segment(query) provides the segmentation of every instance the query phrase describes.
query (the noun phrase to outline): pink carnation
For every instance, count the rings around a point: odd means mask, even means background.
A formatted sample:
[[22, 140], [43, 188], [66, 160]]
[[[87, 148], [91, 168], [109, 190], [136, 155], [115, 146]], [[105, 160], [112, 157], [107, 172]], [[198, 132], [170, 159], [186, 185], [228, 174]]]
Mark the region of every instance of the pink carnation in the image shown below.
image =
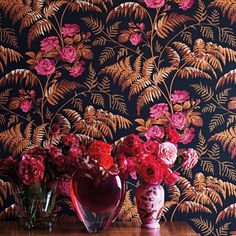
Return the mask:
[[41, 50], [45, 51], [46, 52], [47, 52], [58, 46], [59, 44], [58, 38], [55, 36], [51, 36], [49, 37], [48, 37], [42, 40], [40, 46], [41, 46]]
[[160, 103], [158, 104], [157, 104], [151, 107], [150, 112], [152, 118], [158, 118], [162, 116], [163, 115], [168, 112], [168, 105], [165, 103]]
[[170, 119], [170, 125], [175, 128], [181, 130], [185, 127], [186, 123], [186, 118], [184, 114], [180, 112], [177, 112], [173, 114], [172, 115]]
[[173, 163], [176, 161], [177, 155], [177, 148], [173, 143], [169, 142], [164, 142], [159, 145], [158, 157], [166, 164], [169, 165], [175, 164]]
[[62, 27], [61, 31], [62, 35], [67, 36], [73, 36], [77, 34], [79, 31], [80, 33], [80, 26], [77, 24], [65, 24], [64, 27]]
[[164, 0], [144, 0], [144, 1], [146, 4], [148, 8], [159, 8], [163, 6], [164, 4]]
[[157, 126], [153, 126], [149, 128], [145, 134], [145, 138], [146, 136], [147, 140], [151, 140], [155, 141], [160, 142], [161, 140], [164, 136], [164, 128], [162, 127]]
[[79, 63], [69, 70], [71, 76], [75, 77], [75, 78], [83, 74], [83, 73], [85, 69], [84, 65], [85, 63], [84, 61], [80, 61]]
[[182, 103], [190, 99], [189, 92], [188, 92], [185, 90], [175, 90], [171, 97], [171, 99], [174, 104], [178, 103]]
[[182, 161], [182, 166], [184, 170], [191, 169], [195, 166], [198, 161], [198, 157], [197, 153], [194, 149], [190, 148], [182, 154], [184, 154], [183, 163]]
[[195, 129], [193, 128], [189, 128], [191, 129], [186, 129], [186, 131], [180, 136], [180, 140], [179, 141], [184, 144], [186, 144], [190, 143], [193, 139], [195, 135], [194, 133]]
[[179, 4], [179, 8], [183, 10], [187, 10], [191, 8], [193, 6], [194, 2], [194, 0], [182, 0]]
[[130, 36], [130, 41], [132, 45], [137, 46], [142, 40], [142, 35], [138, 33], [135, 33]]
[[76, 49], [72, 46], [68, 45], [64, 47], [60, 50], [60, 54], [62, 59], [63, 60], [67, 62], [72, 63], [74, 60], [75, 62], [76, 56]]
[[28, 113], [32, 108], [32, 100], [25, 100], [21, 102], [20, 107], [23, 112]]
[[49, 75], [54, 73], [55, 72], [55, 68], [54, 61], [46, 58], [45, 59], [41, 59], [35, 67], [36, 70], [39, 75]]

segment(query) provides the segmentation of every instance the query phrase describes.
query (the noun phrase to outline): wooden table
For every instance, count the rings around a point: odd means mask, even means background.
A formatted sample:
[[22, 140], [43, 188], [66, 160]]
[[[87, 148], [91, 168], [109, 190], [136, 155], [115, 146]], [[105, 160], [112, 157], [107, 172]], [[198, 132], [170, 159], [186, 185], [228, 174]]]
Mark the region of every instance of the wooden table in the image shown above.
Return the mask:
[[[159, 230], [155, 230], [141, 229], [139, 225], [134, 223], [113, 223], [109, 229], [107, 233], [100, 233], [96, 235], [101, 236], [193, 236], [198, 234], [194, 232], [188, 224], [184, 222], [175, 222], [171, 223], [167, 222], [165, 223], [161, 223], [161, 226]], [[53, 231], [49, 232], [46, 230], [35, 230], [27, 231], [23, 229], [19, 226], [17, 222], [0, 222], [0, 236], [30, 236], [28, 235], [37, 236], [49, 235], [52, 236], [80, 236], [91, 235], [86, 232], [81, 224], [76, 223], [62, 222], [58, 223], [53, 227]]]

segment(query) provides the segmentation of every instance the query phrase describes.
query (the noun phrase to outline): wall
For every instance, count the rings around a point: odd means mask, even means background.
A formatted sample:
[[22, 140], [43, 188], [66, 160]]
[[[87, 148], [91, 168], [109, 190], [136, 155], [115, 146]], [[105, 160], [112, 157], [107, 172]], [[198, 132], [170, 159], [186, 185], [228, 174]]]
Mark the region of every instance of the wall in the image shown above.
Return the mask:
[[[236, 71], [235, 67], [236, 57], [236, 27], [236, 1], [232, 0], [195, 1], [192, 7], [191, 0], [178, 0], [166, 2], [163, 8], [150, 8], [153, 2], [162, 5], [162, 0], [146, 0], [148, 6], [141, 0], [135, 1], [92, 0], [81, 1], [8, 0], [0, 2], [1, 15], [0, 36], [1, 43], [0, 50], [0, 149], [1, 157], [18, 154], [32, 145], [45, 144], [48, 135], [53, 124], [59, 123], [64, 132], [72, 131], [80, 134], [83, 139], [96, 138], [111, 142], [134, 131], [138, 125], [136, 118], [147, 118], [150, 107], [156, 103], [170, 101], [170, 94], [177, 90], [185, 89], [190, 92], [193, 99], [200, 99], [200, 107], [197, 112], [191, 116], [191, 122], [195, 124], [195, 138], [191, 145], [197, 149], [200, 159], [196, 167], [191, 172], [183, 172], [182, 178], [176, 185], [166, 189], [167, 193], [164, 220], [186, 220], [199, 232], [205, 235], [228, 235], [230, 231], [235, 230], [234, 221], [236, 205], [235, 165], [236, 147], [236, 99], [235, 95]], [[126, 220], [137, 220], [136, 209], [128, 197], [119, 219]], [[58, 55], [58, 49], [63, 45], [76, 47], [76, 58], [73, 50], [67, 46], [63, 60]], [[61, 30], [66, 24], [78, 24], [80, 28], [73, 26], [77, 34], [72, 37], [67, 29]], [[49, 36], [54, 36], [55, 48], [46, 52], [49, 43], [41, 40]], [[2, 211], [12, 203], [5, 201]], [[40, 65], [36, 66], [44, 57], [49, 59], [42, 61]], [[15, 210], [9, 207], [13, 216]], [[10, 216], [2, 213], [2, 218]], [[131, 186], [131, 197], [133, 191]]]

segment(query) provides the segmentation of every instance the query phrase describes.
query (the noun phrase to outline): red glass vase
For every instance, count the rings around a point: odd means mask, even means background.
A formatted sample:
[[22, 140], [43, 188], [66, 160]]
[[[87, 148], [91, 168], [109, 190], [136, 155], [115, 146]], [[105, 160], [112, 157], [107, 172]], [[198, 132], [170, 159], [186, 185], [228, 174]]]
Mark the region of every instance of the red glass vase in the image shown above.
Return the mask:
[[126, 183], [123, 175], [110, 175], [97, 181], [88, 177], [79, 171], [74, 173], [71, 181], [70, 192], [73, 204], [77, 214], [80, 219], [84, 224], [88, 231], [89, 232], [101, 232], [106, 231], [109, 227], [111, 223], [117, 216], [123, 204], [125, 197], [126, 187]]

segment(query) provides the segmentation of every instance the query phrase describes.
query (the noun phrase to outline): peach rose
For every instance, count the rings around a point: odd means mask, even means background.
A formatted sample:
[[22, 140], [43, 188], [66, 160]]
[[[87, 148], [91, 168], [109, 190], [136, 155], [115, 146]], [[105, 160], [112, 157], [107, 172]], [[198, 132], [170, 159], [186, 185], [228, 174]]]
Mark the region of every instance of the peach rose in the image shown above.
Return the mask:
[[169, 165], [175, 164], [173, 163], [176, 161], [177, 155], [177, 148], [173, 143], [169, 142], [164, 142], [159, 145], [158, 157], [166, 164]]

